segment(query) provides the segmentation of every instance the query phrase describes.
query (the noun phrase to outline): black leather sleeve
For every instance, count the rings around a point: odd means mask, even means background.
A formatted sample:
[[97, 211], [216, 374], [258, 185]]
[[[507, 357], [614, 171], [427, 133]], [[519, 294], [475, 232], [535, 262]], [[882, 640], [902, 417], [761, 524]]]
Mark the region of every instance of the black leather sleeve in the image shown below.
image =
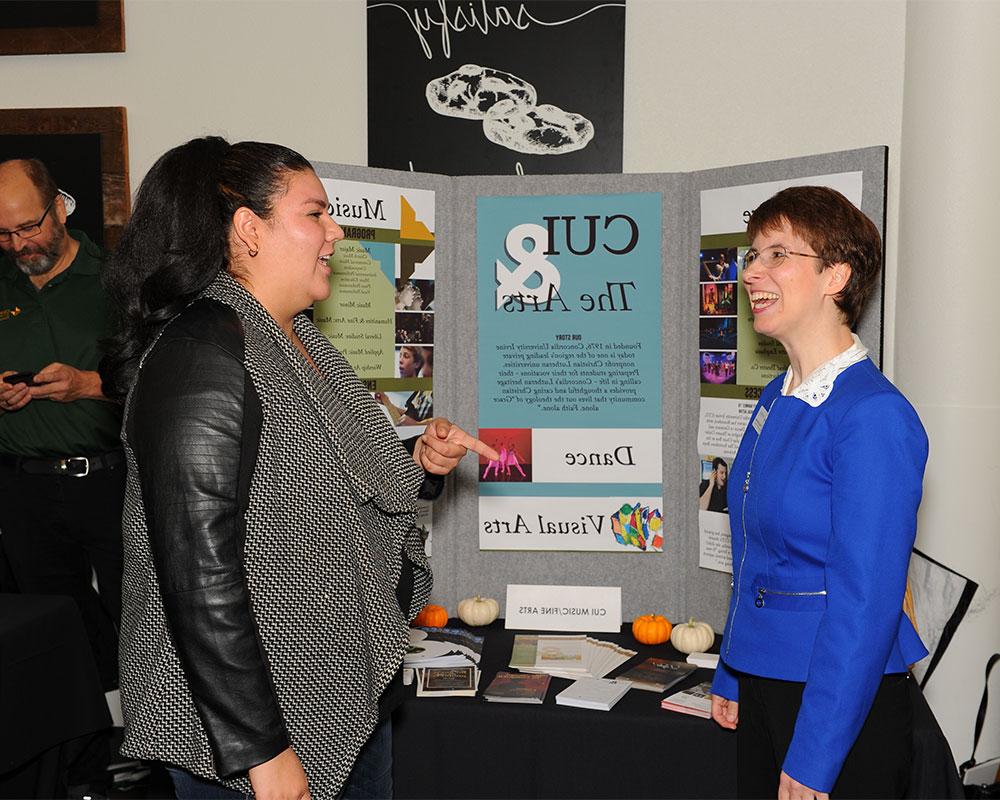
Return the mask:
[[[418, 491], [418, 498], [426, 500], [434, 500], [438, 498], [443, 490], [445, 476], [432, 474], [425, 471], [423, 483]], [[412, 456], [419, 437], [413, 437], [402, 441], [403, 446]]]
[[[214, 342], [176, 336], [159, 344], [144, 366], [136, 388], [128, 435], [137, 459], [153, 557], [169, 626], [196, 705], [207, 733], [219, 776], [239, 774], [277, 755], [290, 744], [259, 637], [243, 571], [245, 488], [255, 459], [260, 405], [237, 354]], [[243, 437], [254, 437], [250, 448]], [[242, 349], [241, 334], [234, 341]]]

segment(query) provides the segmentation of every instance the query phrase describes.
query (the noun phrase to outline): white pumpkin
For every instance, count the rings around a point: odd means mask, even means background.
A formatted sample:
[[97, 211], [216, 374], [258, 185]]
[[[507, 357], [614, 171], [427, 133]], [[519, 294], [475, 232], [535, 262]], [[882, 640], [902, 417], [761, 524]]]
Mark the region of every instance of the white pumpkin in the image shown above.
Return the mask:
[[476, 596], [459, 601], [457, 612], [459, 618], [469, 626], [482, 626], [487, 625], [494, 621], [499, 615], [499, 605], [495, 599]]
[[670, 640], [674, 648], [683, 653], [688, 654], [696, 652], [706, 652], [713, 645], [715, 637], [714, 631], [708, 623], [697, 621], [692, 618], [686, 623], [675, 625], [671, 633]]

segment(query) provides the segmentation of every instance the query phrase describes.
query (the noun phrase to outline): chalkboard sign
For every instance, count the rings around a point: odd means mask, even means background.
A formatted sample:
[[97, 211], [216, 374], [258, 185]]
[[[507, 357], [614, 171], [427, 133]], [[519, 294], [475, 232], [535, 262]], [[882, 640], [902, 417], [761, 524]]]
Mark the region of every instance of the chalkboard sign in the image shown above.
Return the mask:
[[621, 172], [622, 162], [625, 3], [570, 0], [563, 2], [457, 2], [453, 0], [407, 0], [393, 3], [368, 0], [368, 35], [369, 165], [452, 175], [587, 173]]

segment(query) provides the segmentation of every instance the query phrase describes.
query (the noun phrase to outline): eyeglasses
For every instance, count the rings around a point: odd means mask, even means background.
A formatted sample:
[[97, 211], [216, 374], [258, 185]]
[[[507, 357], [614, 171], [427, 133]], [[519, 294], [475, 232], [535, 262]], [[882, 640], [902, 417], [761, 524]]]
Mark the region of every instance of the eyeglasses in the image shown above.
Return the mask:
[[770, 269], [780, 266], [788, 256], [795, 255], [823, 260], [822, 256], [806, 253], [791, 251], [780, 245], [766, 248], [762, 251], [751, 249], [746, 252], [742, 259], [743, 270], [758, 262], [766, 268]]
[[11, 230], [0, 230], [0, 244], [9, 244], [12, 240], [13, 236], [16, 235], [23, 240], [27, 240], [35, 237], [40, 234], [42, 225], [53, 205], [55, 198], [54, 196], [46, 207], [43, 214], [37, 222], [30, 224]]

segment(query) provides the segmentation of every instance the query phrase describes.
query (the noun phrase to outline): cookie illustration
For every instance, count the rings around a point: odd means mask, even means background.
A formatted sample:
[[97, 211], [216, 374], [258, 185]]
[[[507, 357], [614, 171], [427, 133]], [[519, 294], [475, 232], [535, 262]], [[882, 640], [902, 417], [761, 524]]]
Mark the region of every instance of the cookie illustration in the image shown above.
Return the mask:
[[491, 107], [483, 121], [484, 136], [493, 142], [514, 151], [528, 154], [551, 155], [571, 152], [584, 148], [594, 136], [594, 127], [591, 121], [581, 115], [564, 111], [555, 105], [525, 106], [510, 100], [502, 100]]
[[531, 84], [509, 73], [473, 64], [467, 64], [452, 73], [430, 81], [426, 88], [426, 98], [431, 108], [439, 114], [468, 119], [483, 119], [489, 109], [499, 102], [506, 101], [518, 106], [533, 106], [537, 98], [536, 90]]

